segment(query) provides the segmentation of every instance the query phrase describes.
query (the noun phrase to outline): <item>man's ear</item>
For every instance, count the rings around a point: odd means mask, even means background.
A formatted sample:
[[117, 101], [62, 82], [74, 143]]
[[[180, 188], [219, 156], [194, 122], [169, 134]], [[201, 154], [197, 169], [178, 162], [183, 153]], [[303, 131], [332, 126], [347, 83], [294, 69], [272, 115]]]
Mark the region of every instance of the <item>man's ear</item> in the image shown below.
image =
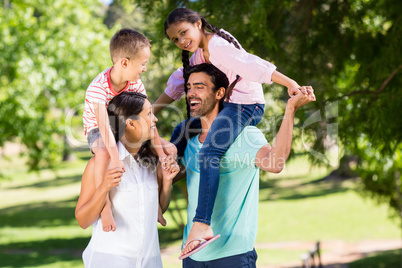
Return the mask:
[[219, 100], [225, 97], [225, 93], [226, 91], [224, 87], [219, 88], [215, 93], [216, 95], [217, 96], [215, 97]]

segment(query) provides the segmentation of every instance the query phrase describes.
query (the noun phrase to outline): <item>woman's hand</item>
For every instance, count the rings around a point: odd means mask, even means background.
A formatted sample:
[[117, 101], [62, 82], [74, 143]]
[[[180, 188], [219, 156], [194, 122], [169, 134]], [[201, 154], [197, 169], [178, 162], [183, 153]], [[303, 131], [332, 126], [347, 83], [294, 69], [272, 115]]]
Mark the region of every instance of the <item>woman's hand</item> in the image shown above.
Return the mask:
[[175, 159], [173, 155], [168, 155], [164, 160], [164, 167], [162, 170], [163, 180], [167, 181], [172, 182], [173, 178], [177, 175], [180, 170], [180, 168]]
[[105, 174], [104, 179], [102, 182], [102, 187], [107, 191], [119, 185], [122, 176], [124, 171], [123, 171], [121, 167], [117, 167], [109, 169], [107, 169]]

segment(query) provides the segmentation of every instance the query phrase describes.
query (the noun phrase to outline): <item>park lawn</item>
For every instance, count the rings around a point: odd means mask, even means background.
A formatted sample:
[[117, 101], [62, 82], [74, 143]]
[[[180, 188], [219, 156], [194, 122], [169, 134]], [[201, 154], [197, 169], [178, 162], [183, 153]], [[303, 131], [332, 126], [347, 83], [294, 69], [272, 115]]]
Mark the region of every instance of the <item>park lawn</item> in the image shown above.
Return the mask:
[[[320, 180], [329, 172], [323, 168], [309, 169], [306, 160], [300, 159], [289, 163], [286, 169], [280, 174], [262, 174], [259, 214], [259, 227], [256, 246], [259, 256], [257, 265], [275, 265], [291, 261], [298, 262], [304, 249], [291, 250], [266, 248], [265, 243], [284, 241], [303, 241], [308, 242], [332, 240], [354, 241], [379, 238], [399, 238], [399, 231], [396, 223], [387, 218], [387, 207], [377, 206], [373, 201], [362, 198], [356, 191], [356, 181], [330, 181]], [[26, 167], [21, 164], [22, 159], [0, 160], [2, 176], [0, 180], [0, 267], [82, 267], [81, 254], [89, 240], [92, 229], [82, 230], [75, 221], [74, 214], [75, 205], [80, 191], [80, 178], [90, 154], [80, 152], [76, 161], [62, 164], [54, 170], [45, 170], [35, 173], [27, 173]], [[165, 268], [181, 267], [177, 258], [179, 253], [181, 232], [172, 226], [173, 221], [167, 212], [166, 218], [170, 226], [160, 229], [160, 240], [162, 249], [166, 251], [163, 260]], [[179, 200], [181, 209], [185, 207], [183, 200]]]
[[349, 268], [397, 268], [402, 267], [401, 250], [402, 249], [398, 250], [394, 250], [377, 253], [371, 254], [367, 257], [363, 259], [356, 261], [353, 262], [349, 264]]

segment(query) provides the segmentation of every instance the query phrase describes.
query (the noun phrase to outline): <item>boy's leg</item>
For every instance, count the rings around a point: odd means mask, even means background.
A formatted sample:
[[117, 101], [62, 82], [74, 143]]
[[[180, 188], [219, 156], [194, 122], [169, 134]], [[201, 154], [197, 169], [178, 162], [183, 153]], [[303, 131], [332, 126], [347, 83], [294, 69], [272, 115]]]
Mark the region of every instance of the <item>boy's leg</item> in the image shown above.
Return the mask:
[[[92, 144], [91, 149], [94, 154], [95, 159], [94, 170], [94, 176], [95, 180], [96, 188], [98, 188], [103, 180], [106, 170], [110, 163], [110, 157], [108, 152], [106, 146], [104, 146], [103, 142], [100, 136]], [[111, 204], [109, 196], [109, 193], [107, 193], [105, 205], [101, 213], [101, 217], [103, 229], [105, 232], [114, 231], [116, 230], [116, 226], [112, 212]]]

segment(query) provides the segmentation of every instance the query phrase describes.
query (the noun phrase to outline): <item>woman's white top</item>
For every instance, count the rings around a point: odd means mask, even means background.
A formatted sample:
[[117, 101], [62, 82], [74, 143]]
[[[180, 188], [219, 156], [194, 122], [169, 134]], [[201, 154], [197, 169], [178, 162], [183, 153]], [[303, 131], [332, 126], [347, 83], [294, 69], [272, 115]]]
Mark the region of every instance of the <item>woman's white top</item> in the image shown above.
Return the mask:
[[116, 232], [104, 232], [102, 229], [102, 223], [100, 218], [93, 225], [92, 237], [87, 247], [83, 253], [83, 260], [86, 268], [108, 268], [112, 267], [127, 268], [138, 268], [147, 267], [157, 268], [162, 266], [159, 244], [157, 225], [158, 203], [158, 186], [156, 174], [156, 167], [152, 166], [147, 167], [139, 164], [120, 142], [117, 143], [120, 157], [124, 162], [126, 171], [123, 175], [120, 184], [109, 192], [112, 205], [112, 210], [116, 224]]

